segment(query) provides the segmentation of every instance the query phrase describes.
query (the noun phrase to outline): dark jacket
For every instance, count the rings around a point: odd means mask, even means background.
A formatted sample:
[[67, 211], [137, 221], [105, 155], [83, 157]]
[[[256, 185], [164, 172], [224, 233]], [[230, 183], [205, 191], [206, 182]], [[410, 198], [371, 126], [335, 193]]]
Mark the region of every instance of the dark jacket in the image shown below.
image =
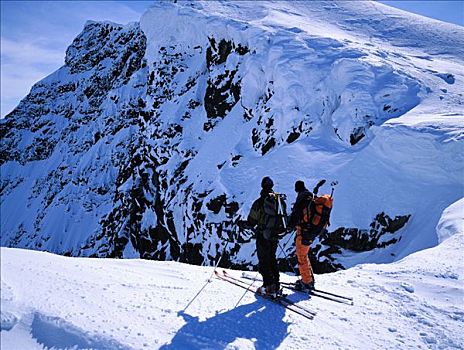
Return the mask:
[[269, 196], [272, 190], [263, 190], [261, 192], [260, 197], [253, 203], [247, 220], [249, 226], [253, 227], [256, 235], [257, 239], [263, 238], [269, 240], [278, 240], [280, 234], [286, 230], [283, 222], [287, 220], [286, 213], [286, 204], [284, 199], [280, 196], [281, 213], [279, 213], [279, 207], [276, 201], [276, 197]]
[[313, 198], [313, 194], [308, 190], [305, 188], [304, 190], [299, 192], [294, 205], [293, 206], [288, 225], [292, 229], [302, 221], [303, 217], [303, 209], [309, 204], [309, 200]]
[[268, 194], [272, 192], [272, 190], [266, 190], [262, 189], [260, 195], [260, 197], [254, 201], [250, 210], [250, 212], [247, 219], [248, 224], [253, 227], [257, 227], [259, 229], [265, 226], [265, 217], [263, 209], [262, 209], [264, 205], [264, 200]]

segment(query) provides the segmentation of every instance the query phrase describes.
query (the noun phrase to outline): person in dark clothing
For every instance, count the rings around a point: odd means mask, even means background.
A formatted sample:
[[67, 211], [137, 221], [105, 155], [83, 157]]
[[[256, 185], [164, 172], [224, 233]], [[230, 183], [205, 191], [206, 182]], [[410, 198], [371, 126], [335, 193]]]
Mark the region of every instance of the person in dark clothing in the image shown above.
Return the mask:
[[301, 279], [297, 281], [296, 287], [302, 290], [309, 290], [314, 289], [314, 276], [308, 255], [311, 243], [311, 234], [309, 231], [308, 225], [305, 225], [305, 221], [308, 221], [308, 206], [314, 196], [309, 190], [307, 190], [303, 181], [300, 180], [295, 182], [295, 190], [298, 194], [290, 216], [289, 224], [289, 228], [296, 228], [296, 239], [295, 243], [296, 247], [296, 252]]
[[295, 192], [297, 193], [297, 197], [295, 202], [292, 208], [292, 211], [290, 217], [288, 226], [291, 228], [295, 228], [297, 224], [303, 221], [303, 209], [307, 206], [308, 202], [313, 199], [313, 195], [305, 186], [304, 182], [300, 180], [295, 182]]
[[281, 197], [279, 201], [277, 195], [273, 193], [273, 181], [268, 176], [262, 179], [261, 185], [262, 189], [259, 197], [252, 205], [247, 221], [250, 226], [254, 228], [256, 240], [256, 248], [259, 266], [259, 271], [263, 279], [263, 285], [259, 290], [260, 293], [276, 296], [280, 290], [279, 273], [276, 255], [279, 236], [278, 228], [281, 226], [282, 215], [279, 214], [279, 204], [283, 215], [285, 216], [285, 203]]

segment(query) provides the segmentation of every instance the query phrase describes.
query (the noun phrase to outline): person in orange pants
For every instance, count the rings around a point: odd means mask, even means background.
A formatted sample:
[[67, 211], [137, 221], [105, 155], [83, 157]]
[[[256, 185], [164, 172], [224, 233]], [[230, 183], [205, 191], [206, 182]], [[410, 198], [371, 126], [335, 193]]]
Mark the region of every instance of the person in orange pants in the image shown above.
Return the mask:
[[305, 216], [304, 210], [307, 208], [308, 202], [312, 200], [313, 194], [308, 190], [307, 190], [303, 181], [296, 181], [295, 186], [295, 191], [298, 193], [296, 201], [292, 209], [289, 222], [289, 227], [294, 227], [296, 230], [296, 252], [301, 279], [297, 281], [296, 288], [303, 290], [309, 290], [314, 289], [314, 276], [308, 255], [310, 248], [311, 241], [310, 238], [310, 233], [303, 229]]
[[311, 241], [306, 242], [303, 237], [304, 233], [299, 225], [296, 226], [296, 252], [301, 279], [298, 283], [301, 289], [314, 289], [314, 276], [311, 264], [308, 255], [310, 248]]

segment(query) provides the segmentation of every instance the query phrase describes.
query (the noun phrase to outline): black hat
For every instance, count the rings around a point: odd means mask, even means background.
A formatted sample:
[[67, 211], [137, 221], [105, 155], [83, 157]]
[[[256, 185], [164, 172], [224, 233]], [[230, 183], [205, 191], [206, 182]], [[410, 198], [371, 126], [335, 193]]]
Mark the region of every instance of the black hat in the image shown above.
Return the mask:
[[300, 192], [306, 189], [304, 182], [300, 180], [299, 180], [295, 182], [295, 190], [296, 192]]
[[272, 188], [274, 184], [271, 178], [269, 177], [265, 177], [262, 179], [261, 186], [264, 189], [272, 189]]

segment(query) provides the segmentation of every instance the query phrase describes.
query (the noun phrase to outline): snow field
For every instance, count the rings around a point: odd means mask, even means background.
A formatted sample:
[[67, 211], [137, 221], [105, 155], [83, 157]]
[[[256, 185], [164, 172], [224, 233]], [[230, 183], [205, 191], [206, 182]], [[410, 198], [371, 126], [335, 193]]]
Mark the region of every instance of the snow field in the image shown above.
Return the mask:
[[[324, 349], [443, 349], [462, 348], [464, 344], [461, 330], [464, 323], [464, 258], [462, 254], [464, 246], [464, 231], [458, 214], [462, 207], [462, 200], [446, 210], [439, 229], [454, 227], [453, 234], [436, 247], [415, 253], [396, 263], [378, 265], [374, 264], [360, 265], [349, 270], [317, 276], [317, 288], [355, 297], [353, 306], [333, 302], [315, 297], [309, 299], [301, 294], [290, 292], [290, 298], [317, 312], [315, 320], [308, 320], [281, 307], [223, 281], [213, 278], [198, 297], [189, 304], [211, 274], [213, 268], [194, 266], [172, 262], [76, 258], [63, 257], [46, 253], [7, 248], [1, 248], [1, 349], [15, 349], [70, 348], [77, 344], [78, 348], [93, 347], [101, 349], [275, 349], [299, 349], [313, 347]], [[283, 281], [294, 281], [295, 277], [282, 275]], [[231, 274], [238, 277], [241, 273], [230, 270]]]

